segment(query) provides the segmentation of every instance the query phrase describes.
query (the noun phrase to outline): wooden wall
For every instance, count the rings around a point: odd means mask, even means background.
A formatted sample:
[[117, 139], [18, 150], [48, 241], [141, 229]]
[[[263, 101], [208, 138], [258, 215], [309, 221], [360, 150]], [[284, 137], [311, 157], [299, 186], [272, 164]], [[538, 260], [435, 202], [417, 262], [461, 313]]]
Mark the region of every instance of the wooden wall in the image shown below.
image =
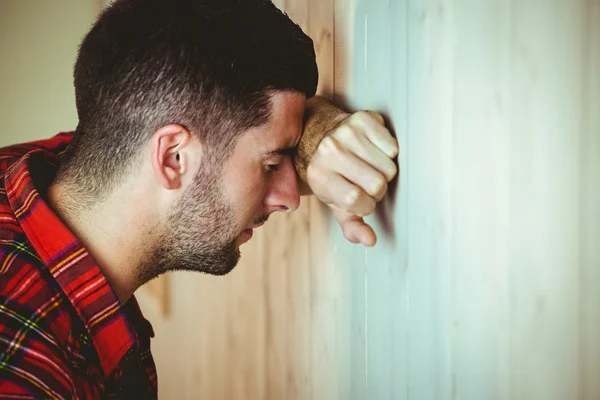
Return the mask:
[[150, 295], [140, 290], [141, 303], [156, 330], [153, 349], [158, 366], [161, 399], [524, 399], [600, 399], [600, 262], [600, 26], [600, 1], [593, 0], [278, 0], [278, 4], [314, 38], [321, 72], [320, 91], [352, 110], [370, 108], [384, 113], [401, 144], [400, 178], [370, 220], [379, 234], [379, 244], [370, 250], [346, 242], [327, 210], [312, 198], [304, 198], [298, 213], [274, 216], [243, 249], [242, 264], [224, 278], [179, 273], [169, 276], [169, 313], [163, 316]]

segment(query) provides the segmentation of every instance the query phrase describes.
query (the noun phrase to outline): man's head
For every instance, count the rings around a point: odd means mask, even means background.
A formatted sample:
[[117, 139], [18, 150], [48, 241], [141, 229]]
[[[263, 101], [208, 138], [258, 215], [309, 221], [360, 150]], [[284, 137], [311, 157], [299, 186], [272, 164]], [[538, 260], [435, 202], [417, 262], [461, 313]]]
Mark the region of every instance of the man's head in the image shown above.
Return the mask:
[[[297, 208], [297, 187], [291, 160], [283, 154], [268, 153], [282, 147], [294, 147], [299, 139], [305, 99], [316, 93], [317, 69], [312, 41], [268, 0], [120, 0], [105, 10], [81, 44], [74, 75], [79, 126], [57, 176], [57, 182], [66, 184], [75, 190], [74, 197], [83, 208], [105, 200], [125, 182], [148, 182], [142, 175], [146, 172], [154, 178], [156, 193], [148, 196], [148, 201], [161, 204], [165, 210], [161, 222], [148, 222], [158, 239], [144, 264], [153, 266], [146, 279], [171, 268], [195, 269], [217, 274], [227, 273], [239, 258], [237, 247], [245, 238], [243, 231], [263, 221], [272, 211]], [[277, 162], [282, 166], [278, 172], [269, 171], [267, 164]]]
[[[169, 157], [167, 149], [165, 159], [172, 158], [176, 150], [180, 155], [179, 162], [171, 161], [176, 167], [171, 167], [168, 161], [159, 162], [160, 156], [153, 156], [154, 173], [162, 178], [165, 187], [175, 186], [187, 178], [180, 171], [187, 169], [196, 170], [199, 161], [199, 173], [192, 182], [183, 185], [186, 189], [167, 214], [166, 229], [142, 267], [143, 280], [150, 279], [165, 271], [178, 269], [197, 270], [217, 275], [227, 274], [237, 263], [239, 258], [239, 246], [252, 236], [252, 229], [263, 224], [271, 213], [278, 211], [294, 211], [300, 204], [295, 170], [290, 155], [300, 139], [305, 96], [298, 93], [277, 93], [272, 98], [273, 112], [268, 122], [262, 126], [250, 129], [239, 139], [232, 154], [221, 168], [211, 169], [210, 165], [217, 165], [217, 160], [203, 155], [199, 158], [194, 156], [198, 151], [193, 143], [186, 144], [180, 151], [177, 144]], [[158, 132], [156, 140], [160, 140], [162, 132]], [[161, 146], [157, 144], [159, 154]]]

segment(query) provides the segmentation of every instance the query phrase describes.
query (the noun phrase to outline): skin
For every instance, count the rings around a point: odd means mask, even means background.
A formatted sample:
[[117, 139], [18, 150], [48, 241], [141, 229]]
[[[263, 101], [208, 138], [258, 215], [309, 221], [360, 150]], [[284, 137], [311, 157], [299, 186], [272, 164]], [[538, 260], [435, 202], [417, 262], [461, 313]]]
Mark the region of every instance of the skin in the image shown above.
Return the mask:
[[290, 154], [299, 141], [302, 131], [302, 121], [306, 99], [303, 94], [281, 92], [272, 96], [273, 114], [266, 124], [243, 133], [236, 145], [233, 154], [220, 171], [215, 171], [209, 149], [203, 147], [199, 139], [182, 126], [174, 124], [162, 127], [154, 133], [150, 142], [141, 152], [140, 159], [129, 179], [90, 209], [78, 209], [68, 184], [54, 184], [50, 186], [48, 196], [50, 205], [90, 253], [123, 303], [145, 282], [160, 273], [175, 269], [186, 269], [221, 274], [229, 272], [239, 260], [239, 247], [250, 238], [248, 229], [256, 228], [275, 211], [290, 212], [296, 210], [299, 204], [298, 182]]

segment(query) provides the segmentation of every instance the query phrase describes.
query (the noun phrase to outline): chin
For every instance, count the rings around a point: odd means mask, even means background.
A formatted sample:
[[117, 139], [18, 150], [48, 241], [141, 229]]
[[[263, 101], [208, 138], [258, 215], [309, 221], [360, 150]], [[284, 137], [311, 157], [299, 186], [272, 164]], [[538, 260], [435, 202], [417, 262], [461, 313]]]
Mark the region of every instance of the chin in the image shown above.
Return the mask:
[[212, 268], [209, 270], [202, 270], [204, 271], [201, 271], [214, 276], [223, 276], [229, 274], [237, 265], [237, 261], [235, 264], [225, 265], [216, 268]]
[[209, 267], [204, 269], [203, 271], [216, 276], [222, 276], [227, 274], [231, 272], [237, 265], [241, 257], [241, 253], [239, 247], [232, 244], [232, 245], [227, 252], [222, 254], [220, 258], [219, 262], [212, 263]]

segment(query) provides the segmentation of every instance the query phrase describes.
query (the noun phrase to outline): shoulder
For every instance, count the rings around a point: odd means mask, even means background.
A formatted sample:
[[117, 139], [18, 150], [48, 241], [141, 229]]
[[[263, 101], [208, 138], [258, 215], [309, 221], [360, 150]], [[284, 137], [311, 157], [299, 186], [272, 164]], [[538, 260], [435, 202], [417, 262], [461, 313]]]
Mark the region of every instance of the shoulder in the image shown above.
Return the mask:
[[62, 134], [48, 140], [15, 145], [0, 149], [0, 359], [0, 393], [22, 398], [29, 396], [35, 398], [70, 398], [75, 387], [75, 378], [72, 371], [72, 362], [67, 351], [72, 332], [73, 316], [57, 283], [25, 235], [8, 201], [4, 180], [6, 169], [20, 158], [33, 151], [47, 151], [57, 156], [66, 148], [70, 140], [70, 135]]
[[[67, 149], [73, 137], [73, 132], [64, 132], [45, 140], [16, 144], [0, 148], [0, 240], [10, 239], [22, 231], [9, 202], [7, 191], [7, 185], [21, 182], [14, 182], [4, 176], [11, 176], [9, 170], [25, 156], [33, 152], [41, 152], [50, 156], [50, 159], [59, 159]], [[22, 175], [18, 177], [22, 180]]]
[[[57, 338], [61, 331], [57, 327], [57, 323], [64, 319], [63, 315], [63, 295], [54, 283], [50, 273], [23, 234], [6, 239], [3, 234], [0, 238], [0, 349], [0, 353], [4, 353], [10, 344], [12, 338], [21, 341], [35, 340], [37, 346], [41, 346], [59, 349]], [[11, 353], [5, 353], [4, 363]]]
[[13, 235], [8, 235], [0, 234], [0, 335], [5, 335], [10, 331], [1, 328], [11, 327], [18, 329], [24, 329], [22, 335], [28, 334], [39, 339], [41, 343], [46, 343], [52, 346], [56, 346], [57, 342], [51, 338], [61, 331], [57, 329], [57, 322], [64, 320], [64, 296], [50, 272], [23, 233], [17, 233]]

